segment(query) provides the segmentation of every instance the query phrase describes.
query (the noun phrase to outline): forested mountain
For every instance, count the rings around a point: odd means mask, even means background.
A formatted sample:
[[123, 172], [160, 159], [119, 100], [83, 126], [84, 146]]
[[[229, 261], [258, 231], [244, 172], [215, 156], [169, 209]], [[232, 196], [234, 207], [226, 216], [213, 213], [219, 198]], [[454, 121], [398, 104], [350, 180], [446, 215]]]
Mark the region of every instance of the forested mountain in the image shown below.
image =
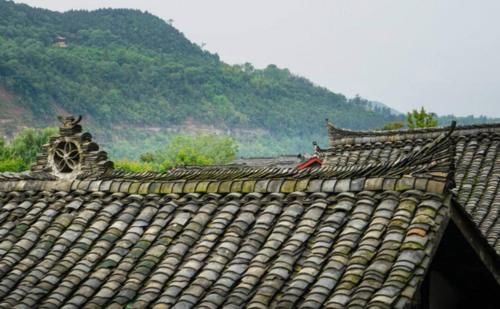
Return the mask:
[[358, 97], [351, 99], [315, 85], [306, 79], [273, 65], [261, 70], [253, 68], [250, 64], [229, 65], [221, 61], [217, 55], [203, 50], [166, 22], [146, 12], [124, 9], [103, 9], [95, 11], [72, 11], [61, 13], [0, 0], [0, 124], [5, 134], [9, 134], [28, 123], [32, 126], [55, 125], [55, 114], [66, 113], [81, 114], [103, 141], [113, 141], [116, 153], [128, 155], [130, 151], [149, 149], [168, 138], [169, 131], [200, 126], [230, 134], [243, 141], [242, 154], [270, 154], [308, 150], [312, 140], [326, 137], [324, 119], [328, 118], [341, 127], [360, 129], [380, 127], [386, 122], [403, 119], [389, 109]]

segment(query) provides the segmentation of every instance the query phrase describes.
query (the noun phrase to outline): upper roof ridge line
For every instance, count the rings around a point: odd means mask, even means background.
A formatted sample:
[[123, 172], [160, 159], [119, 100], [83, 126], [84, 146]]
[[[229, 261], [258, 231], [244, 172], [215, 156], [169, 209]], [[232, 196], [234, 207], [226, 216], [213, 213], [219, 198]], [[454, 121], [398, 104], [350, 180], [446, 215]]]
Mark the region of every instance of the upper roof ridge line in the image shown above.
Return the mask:
[[333, 123], [327, 121], [326, 125], [327, 127], [330, 144], [330, 146], [350, 144], [361, 144], [369, 142], [377, 142], [402, 140], [406, 138], [414, 139], [419, 137], [424, 138], [428, 135], [436, 138], [440, 133], [449, 131], [454, 122], [455, 124], [453, 130], [456, 134], [474, 134], [478, 130], [486, 132], [496, 132], [500, 133], [500, 123], [499, 123], [464, 125], [458, 126], [454, 120], [450, 126], [426, 128], [392, 130], [374, 130], [370, 131], [362, 130], [353, 130], [336, 127]]

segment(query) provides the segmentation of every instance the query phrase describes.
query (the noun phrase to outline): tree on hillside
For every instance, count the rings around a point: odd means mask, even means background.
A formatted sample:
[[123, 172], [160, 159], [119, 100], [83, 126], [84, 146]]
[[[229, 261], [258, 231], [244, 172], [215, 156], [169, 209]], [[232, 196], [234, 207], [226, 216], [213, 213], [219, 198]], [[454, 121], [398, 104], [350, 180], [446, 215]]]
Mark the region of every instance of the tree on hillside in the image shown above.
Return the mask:
[[207, 134], [198, 136], [190, 135], [178, 135], [172, 139], [165, 149], [157, 154], [157, 161], [161, 162], [161, 169], [165, 170], [180, 165], [204, 165], [223, 164], [228, 163], [235, 159], [238, 147], [235, 141], [231, 137], [225, 136], [220, 136], [213, 134]]
[[148, 152], [141, 155], [139, 161], [127, 160], [115, 160], [115, 168], [131, 172], [156, 171], [162, 171], [167, 170], [173, 167], [185, 165], [204, 165], [225, 164], [230, 162], [235, 159], [238, 148], [236, 141], [232, 138], [227, 136], [219, 136], [214, 134], [194, 135], [185, 135], [181, 134], [173, 137], [165, 148], [155, 153]]
[[411, 129], [420, 128], [437, 127], [438, 123], [437, 117], [435, 113], [429, 112], [427, 112], [424, 108], [422, 106], [420, 110], [414, 110], [408, 113], [407, 114], [407, 126]]
[[46, 128], [44, 129], [26, 129], [22, 131], [17, 135], [14, 138], [9, 144], [4, 139], [0, 138], [0, 171], [12, 171], [17, 172], [27, 170], [35, 160], [37, 155], [40, 151], [42, 145], [46, 144], [49, 140], [49, 138], [57, 133], [57, 128]]

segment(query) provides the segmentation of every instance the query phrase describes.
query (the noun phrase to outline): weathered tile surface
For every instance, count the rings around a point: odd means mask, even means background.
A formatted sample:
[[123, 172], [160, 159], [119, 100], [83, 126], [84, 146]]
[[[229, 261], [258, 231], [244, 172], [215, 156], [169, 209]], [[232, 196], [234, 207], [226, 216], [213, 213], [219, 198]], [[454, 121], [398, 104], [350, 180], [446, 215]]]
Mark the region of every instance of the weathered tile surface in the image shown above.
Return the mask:
[[[500, 256], [500, 125], [495, 123], [490, 125], [475, 125], [456, 128], [451, 137], [456, 151], [455, 156], [456, 168], [454, 172], [455, 176], [457, 200], [470, 216], [488, 242]], [[403, 154], [419, 150], [447, 130], [449, 128], [435, 128], [404, 131], [374, 132], [358, 132], [339, 129], [330, 124], [328, 126], [331, 148], [321, 153], [325, 166], [346, 167], [373, 164], [390, 161]], [[429, 187], [437, 184], [429, 183]]]
[[[61, 138], [47, 146], [31, 173], [0, 173], [0, 307], [39, 308], [193, 308], [323, 308], [369, 307], [376, 308], [401, 308], [410, 303], [428, 268], [450, 216], [449, 202], [453, 149], [449, 135], [442, 135], [416, 149], [409, 149], [407, 153], [389, 154], [388, 160], [351, 164], [348, 160], [363, 160], [365, 154], [339, 157], [339, 163], [332, 167], [298, 169], [239, 167], [179, 168], [163, 173], [129, 173], [111, 170], [111, 163], [101, 167], [99, 162], [107, 162], [90, 143], [90, 136], [82, 133], [77, 119], [66, 117], [59, 132], [84, 153], [78, 153], [65, 142], [67, 153], [74, 157], [75, 168], [69, 171], [54, 160], [54, 147], [61, 147]], [[478, 143], [476, 148], [485, 151], [485, 160], [480, 160], [465, 151], [463, 155], [469, 166], [485, 178], [496, 171], [483, 170], [481, 162], [497, 158]], [[470, 191], [469, 200], [478, 194], [480, 188], [463, 180], [463, 187]], [[79, 158], [93, 159], [87, 169], [81, 167]]]
[[404, 191], [319, 192], [263, 193], [208, 193], [154, 194], [140, 195], [97, 191], [45, 192], [14, 192], [0, 194], [0, 307], [10, 306], [75, 307], [130, 306], [134, 308], [162, 305], [176, 308], [221, 306], [258, 308], [289, 308], [294, 306], [317, 308], [323, 305], [342, 308], [349, 305], [390, 306], [407, 297], [404, 291], [412, 289], [411, 280], [421, 279], [430, 259], [430, 255], [448, 210], [444, 203], [442, 194], [433, 194], [411, 189]]

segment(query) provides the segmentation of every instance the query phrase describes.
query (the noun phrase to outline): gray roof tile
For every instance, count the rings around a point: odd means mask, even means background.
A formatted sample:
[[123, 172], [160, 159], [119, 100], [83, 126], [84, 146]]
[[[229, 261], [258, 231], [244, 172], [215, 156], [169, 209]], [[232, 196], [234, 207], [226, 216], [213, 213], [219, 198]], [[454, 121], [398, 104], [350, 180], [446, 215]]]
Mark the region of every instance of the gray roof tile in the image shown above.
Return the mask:
[[[500, 175], [500, 125], [496, 124], [457, 127], [451, 136], [455, 151], [456, 170], [454, 171], [458, 201], [464, 208], [492, 247], [493, 247], [500, 256], [499, 238], [500, 222], [498, 218], [500, 183], [499, 179]], [[339, 129], [328, 124], [331, 148], [320, 153], [320, 157], [324, 157], [324, 166], [349, 167], [364, 164], [388, 162], [401, 154], [424, 148], [425, 143], [434, 140], [449, 128], [433, 128], [402, 131], [358, 132]], [[416, 181], [415, 188], [424, 191], [440, 191], [443, 183], [422, 178], [411, 181]], [[385, 179], [384, 184], [384, 189], [392, 189], [394, 184]], [[376, 188], [375, 179], [367, 180], [370, 188]], [[398, 183], [395, 188], [407, 185], [403, 183]], [[392, 156], [387, 156], [386, 150], [390, 150]]]
[[[423, 141], [419, 150], [413, 150], [402, 156], [387, 143], [372, 144], [380, 149], [363, 148], [360, 152], [353, 152], [358, 146], [344, 149], [334, 158], [340, 166], [331, 168], [287, 169], [243, 167], [179, 169], [160, 174], [150, 173], [132, 174], [119, 171], [89, 171], [70, 181], [42, 175], [36, 171], [24, 175], [0, 174], [0, 306], [116, 308], [127, 306], [134, 308], [246, 307], [265, 308], [319, 308], [325, 305], [336, 307], [377, 305], [383, 307], [401, 306], [409, 302], [431, 261], [431, 254], [438, 244], [438, 234], [444, 229], [448, 212], [448, 173], [451, 163], [445, 159], [451, 142], [439, 137], [428, 146]], [[464, 181], [470, 200], [490, 203], [495, 200], [495, 188], [487, 185], [473, 187]], [[500, 232], [488, 218], [491, 212], [472, 206], [471, 213], [490, 234]], [[487, 177], [491, 171], [482, 168], [467, 149], [464, 156], [481, 177]], [[391, 162], [361, 164], [368, 156], [386, 158]], [[478, 146], [484, 158], [491, 161], [496, 158], [489, 148]], [[457, 170], [456, 178], [466, 174], [466, 170]], [[480, 194], [484, 191], [490, 192], [486, 201]]]

